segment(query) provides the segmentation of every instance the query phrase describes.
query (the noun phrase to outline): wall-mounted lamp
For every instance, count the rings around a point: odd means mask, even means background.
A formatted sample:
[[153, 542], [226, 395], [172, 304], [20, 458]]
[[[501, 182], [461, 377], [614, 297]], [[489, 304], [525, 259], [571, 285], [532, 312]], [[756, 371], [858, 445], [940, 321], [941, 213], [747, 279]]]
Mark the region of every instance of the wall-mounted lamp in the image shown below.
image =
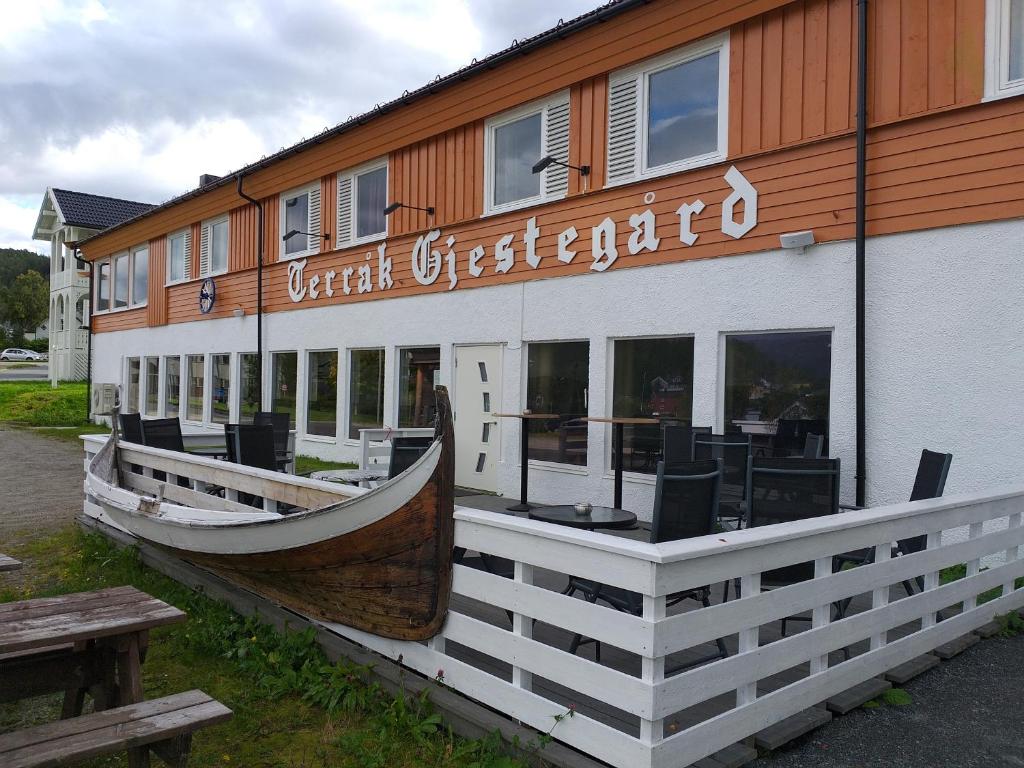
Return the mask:
[[321, 235], [317, 235], [293, 229], [288, 231], [282, 238], [283, 241], [287, 241], [297, 235], [303, 235], [309, 237], [319, 237], [326, 241], [329, 241], [331, 236], [327, 233]]
[[239, 306], [233, 309], [232, 313], [235, 318], [240, 318], [244, 317], [245, 313], [244, 308]]
[[591, 169], [589, 165], [575, 166], [561, 161], [554, 157], [549, 155], [542, 158], [532, 166], [532, 173], [536, 174], [540, 173], [553, 164], [565, 167], [571, 169], [577, 170], [581, 176], [585, 177], [589, 175]]
[[780, 243], [782, 248], [790, 250], [796, 254], [801, 254], [805, 252], [806, 247], [815, 244], [815, 240], [813, 230], [806, 230], [792, 233], [785, 233], [780, 235]]
[[433, 206], [423, 207], [412, 206], [401, 202], [396, 202], [389, 205], [383, 209], [383, 213], [386, 217], [400, 208], [404, 208], [423, 211], [427, 213], [428, 215], [433, 216], [435, 212], [435, 208]]

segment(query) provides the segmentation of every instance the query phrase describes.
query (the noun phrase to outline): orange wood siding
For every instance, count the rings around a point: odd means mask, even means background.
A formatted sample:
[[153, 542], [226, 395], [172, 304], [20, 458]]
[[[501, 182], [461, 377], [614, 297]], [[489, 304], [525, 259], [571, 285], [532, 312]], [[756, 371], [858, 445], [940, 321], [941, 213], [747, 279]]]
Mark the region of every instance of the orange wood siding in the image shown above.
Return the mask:
[[165, 285], [167, 273], [166, 262], [166, 238], [159, 238], [149, 241], [149, 259], [147, 323], [152, 326], [167, 324], [167, 315], [166, 290]]
[[[585, 184], [587, 189], [599, 189], [604, 186], [606, 178], [607, 152], [608, 105], [607, 76], [593, 78], [573, 87], [570, 93], [570, 130], [569, 163], [576, 166], [590, 165], [591, 173]], [[570, 172], [568, 194], [573, 195], [584, 191], [584, 180], [578, 173]]]
[[121, 331], [147, 327], [148, 323], [147, 317], [148, 307], [94, 314], [91, 320], [93, 334], [113, 331]]
[[258, 218], [256, 206], [247, 204], [241, 207], [233, 209], [229, 215], [229, 240], [228, 267], [229, 271], [237, 271], [256, 267], [257, 262], [257, 249]]
[[265, 221], [264, 258], [264, 263], [268, 264], [278, 261], [281, 253], [280, 226], [280, 197], [276, 195], [263, 200]]

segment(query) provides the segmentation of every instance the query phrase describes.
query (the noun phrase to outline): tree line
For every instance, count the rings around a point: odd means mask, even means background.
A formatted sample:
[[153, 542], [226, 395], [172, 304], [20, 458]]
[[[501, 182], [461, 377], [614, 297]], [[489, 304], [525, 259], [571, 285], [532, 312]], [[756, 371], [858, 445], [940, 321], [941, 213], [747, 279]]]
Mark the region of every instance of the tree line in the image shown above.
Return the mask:
[[49, 314], [49, 276], [50, 262], [46, 257], [25, 249], [0, 248], [0, 338], [0, 345], [5, 346], [9, 343], [16, 343], [46, 320]]

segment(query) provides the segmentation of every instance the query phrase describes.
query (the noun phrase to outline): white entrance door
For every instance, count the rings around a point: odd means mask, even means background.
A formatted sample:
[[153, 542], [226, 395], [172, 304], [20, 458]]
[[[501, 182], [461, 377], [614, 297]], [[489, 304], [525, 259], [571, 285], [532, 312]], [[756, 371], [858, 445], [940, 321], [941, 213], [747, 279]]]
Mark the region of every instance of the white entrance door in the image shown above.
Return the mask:
[[455, 348], [455, 429], [456, 485], [491, 492], [497, 492], [497, 462], [500, 443], [500, 421], [490, 414], [500, 411], [502, 346], [494, 345], [462, 346]]

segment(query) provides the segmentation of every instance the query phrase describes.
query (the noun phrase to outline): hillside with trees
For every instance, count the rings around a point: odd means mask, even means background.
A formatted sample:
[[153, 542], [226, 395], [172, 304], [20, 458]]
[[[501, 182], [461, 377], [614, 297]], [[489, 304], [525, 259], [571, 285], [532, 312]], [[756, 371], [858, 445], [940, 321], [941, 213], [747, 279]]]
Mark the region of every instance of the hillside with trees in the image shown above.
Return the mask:
[[49, 259], [32, 251], [22, 249], [0, 248], [0, 346], [21, 341], [24, 333], [32, 331], [48, 318], [49, 286]]

